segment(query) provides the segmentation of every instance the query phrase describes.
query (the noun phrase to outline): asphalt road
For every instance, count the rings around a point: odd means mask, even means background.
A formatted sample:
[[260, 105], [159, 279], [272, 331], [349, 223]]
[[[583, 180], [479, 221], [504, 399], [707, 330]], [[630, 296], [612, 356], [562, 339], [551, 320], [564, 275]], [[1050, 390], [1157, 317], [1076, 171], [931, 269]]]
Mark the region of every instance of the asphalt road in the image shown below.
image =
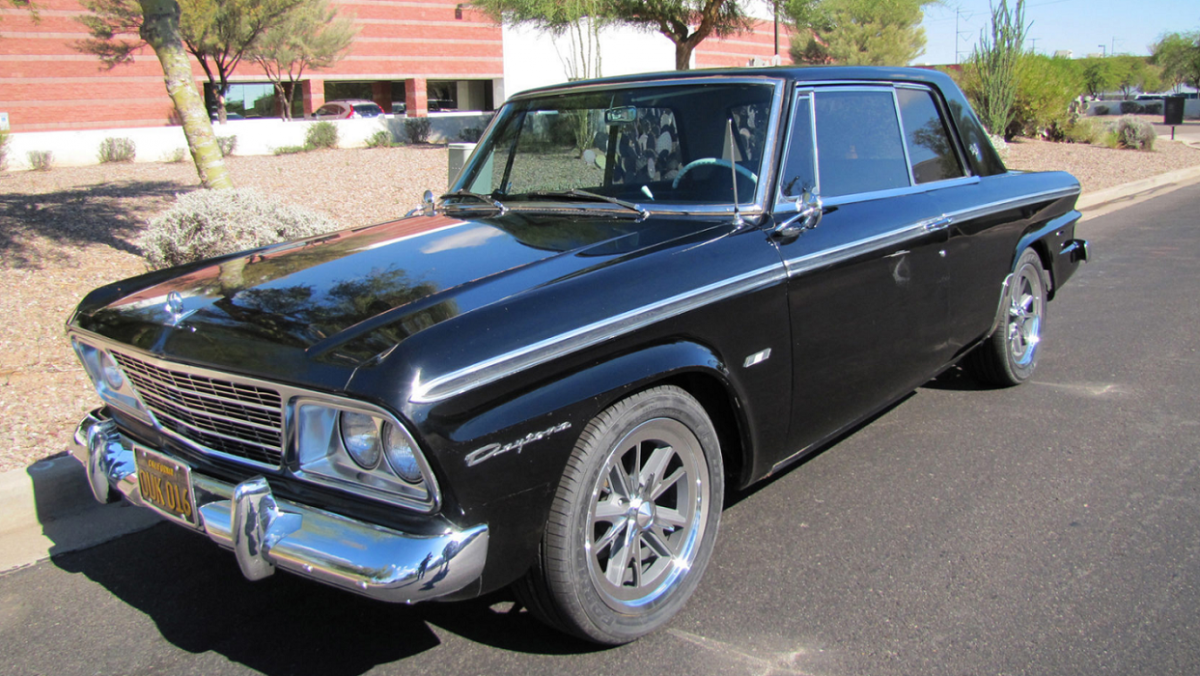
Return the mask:
[[196, 535], [165, 525], [0, 576], [0, 674], [314, 674], [344, 676], [363, 674], [905, 674], [1160, 675], [1200, 673], [1200, 357], [1199, 186], [1193, 186], [1084, 223], [1095, 256], [1049, 306], [1048, 335], [1035, 381], [1016, 389], [988, 392], [957, 372], [937, 380], [825, 452], [739, 499], [726, 512], [713, 562], [696, 596], [669, 629], [622, 648], [600, 651], [542, 628], [501, 594], [474, 602], [395, 607], [360, 599], [281, 574], [257, 584], [243, 581], [232, 556]]

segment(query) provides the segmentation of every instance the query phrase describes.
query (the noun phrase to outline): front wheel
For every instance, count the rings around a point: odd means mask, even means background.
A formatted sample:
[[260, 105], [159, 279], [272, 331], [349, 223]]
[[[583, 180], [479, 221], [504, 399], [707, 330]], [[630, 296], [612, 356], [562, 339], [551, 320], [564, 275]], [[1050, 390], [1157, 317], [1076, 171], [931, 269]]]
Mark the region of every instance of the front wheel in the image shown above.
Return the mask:
[[593, 642], [616, 645], [634, 640], [664, 625], [682, 608], [701, 578], [715, 543], [723, 500], [723, 467], [716, 433], [701, 404], [680, 388], [665, 385], [631, 396], [601, 413], [585, 428], [566, 466], [543, 537], [538, 562], [515, 587], [524, 604], [542, 621]]
[[1039, 348], [1044, 328], [1047, 294], [1046, 274], [1037, 253], [1027, 248], [1022, 254], [1006, 291], [1002, 306], [1003, 318], [995, 332], [970, 355], [966, 364], [977, 378], [989, 384], [1003, 387], [1019, 385], [1031, 377], [1036, 367]]

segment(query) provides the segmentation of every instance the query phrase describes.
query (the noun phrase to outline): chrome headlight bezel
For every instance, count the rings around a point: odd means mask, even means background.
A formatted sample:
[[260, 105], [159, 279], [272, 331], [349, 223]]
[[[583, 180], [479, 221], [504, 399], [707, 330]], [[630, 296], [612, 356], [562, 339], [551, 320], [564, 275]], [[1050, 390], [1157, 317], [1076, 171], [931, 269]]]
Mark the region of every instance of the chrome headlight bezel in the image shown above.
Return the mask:
[[[131, 383], [110, 351], [102, 347], [98, 347], [90, 341], [82, 340], [77, 336], [72, 336], [71, 344], [99, 396], [104, 402], [125, 412], [148, 424], [153, 424], [151, 417]], [[119, 380], [107, 372], [114, 368], [120, 375]]]
[[[311, 482], [330, 486], [427, 512], [433, 512], [439, 507], [440, 495], [435, 477], [414, 436], [397, 417], [384, 409], [364, 402], [330, 397], [304, 396], [291, 401], [291, 465], [297, 477]], [[375, 431], [375, 444], [379, 454], [373, 463], [365, 464], [354, 458], [347, 446], [341, 419], [345, 413], [371, 416]], [[384, 430], [388, 425], [403, 433], [419, 471], [419, 477], [406, 477], [394, 469], [383, 445]]]

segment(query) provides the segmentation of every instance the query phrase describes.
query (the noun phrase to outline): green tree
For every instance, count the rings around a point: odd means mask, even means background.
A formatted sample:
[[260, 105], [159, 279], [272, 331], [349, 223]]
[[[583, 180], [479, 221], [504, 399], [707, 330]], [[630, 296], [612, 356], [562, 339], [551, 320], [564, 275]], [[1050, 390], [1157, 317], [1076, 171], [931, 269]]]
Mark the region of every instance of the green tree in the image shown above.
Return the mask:
[[920, 27], [923, 7], [937, 0], [787, 0], [782, 7], [795, 29], [790, 48], [792, 60], [799, 63], [835, 63], [847, 65], [905, 65], [923, 52], [925, 41], [924, 30]]
[[984, 125], [991, 134], [1009, 137], [1008, 127], [1012, 118], [1018, 83], [1018, 66], [1022, 51], [1024, 37], [1029, 27], [1024, 21], [1024, 0], [1017, 0], [1015, 7], [1010, 10], [1006, 0], [1000, 0], [999, 4], [993, 6], [990, 35], [981, 31], [980, 44], [973, 50], [970, 60], [971, 65], [978, 74], [980, 83], [978, 112]]
[[[303, 0], [182, 0], [178, 5], [181, 10], [178, 33], [187, 49], [196, 59], [207, 76], [215, 94], [219, 123], [226, 122], [225, 98], [229, 88], [229, 77], [263, 33], [284, 21], [286, 17]], [[88, 29], [91, 37], [75, 44], [78, 50], [97, 55], [107, 68], [130, 62], [133, 54], [147, 42], [138, 33], [143, 22], [138, 0], [80, 0], [89, 13], [78, 18]]]
[[1089, 95], [1095, 98], [1106, 92], [1115, 89], [1120, 78], [1120, 74], [1117, 67], [1119, 63], [1106, 57], [1090, 57], [1080, 60], [1085, 89]]
[[251, 48], [249, 57], [261, 66], [274, 87], [281, 106], [283, 120], [291, 119], [295, 92], [305, 70], [329, 68], [342, 59], [358, 32], [350, 19], [338, 16], [337, 10], [329, 6], [328, 0], [307, 0], [286, 15], [282, 23], [267, 30]]
[[576, 3], [558, 3], [551, 0], [478, 0], [472, 4], [488, 13], [494, 20], [515, 24], [529, 24], [541, 28], [564, 28], [584, 15], [590, 19], [623, 24], [661, 33], [675, 45], [676, 70], [689, 70], [693, 50], [704, 40], [713, 35], [723, 37], [749, 30], [750, 24], [740, 0], [586, 0]]
[[1181, 85], [1186, 84], [1200, 89], [1200, 31], [1170, 33], [1163, 36], [1151, 47], [1151, 61], [1161, 68], [1163, 80], [1177, 91]]
[[1116, 63], [1116, 86], [1122, 92], [1123, 98], [1129, 99], [1137, 92], [1149, 92], [1158, 90], [1161, 85], [1161, 69], [1149, 63], [1146, 57], [1122, 55], [1108, 58]]

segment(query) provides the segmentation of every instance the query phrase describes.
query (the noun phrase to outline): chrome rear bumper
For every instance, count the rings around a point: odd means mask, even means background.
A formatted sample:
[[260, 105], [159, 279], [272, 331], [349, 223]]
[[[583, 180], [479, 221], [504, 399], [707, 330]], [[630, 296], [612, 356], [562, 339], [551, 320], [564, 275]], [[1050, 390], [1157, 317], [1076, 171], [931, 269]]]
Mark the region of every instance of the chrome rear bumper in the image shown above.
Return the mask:
[[[486, 524], [436, 536], [416, 536], [275, 498], [266, 479], [259, 477], [234, 485], [192, 472], [192, 487], [202, 531], [213, 541], [234, 551], [243, 574], [252, 581], [272, 575], [277, 567], [314, 580], [388, 602], [411, 603], [443, 596], [460, 590], [479, 579], [485, 564], [489, 538]], [[72, 454], [85, 465], [93, 495], [101, 502], [110, 502], [123, 496], [135, 505], [151, 508], [178, 524], [183, 522], [143, 500], [139, 489], [132, 442], [121, 434], [101, 408], [88, 415], [77, 427]]]

